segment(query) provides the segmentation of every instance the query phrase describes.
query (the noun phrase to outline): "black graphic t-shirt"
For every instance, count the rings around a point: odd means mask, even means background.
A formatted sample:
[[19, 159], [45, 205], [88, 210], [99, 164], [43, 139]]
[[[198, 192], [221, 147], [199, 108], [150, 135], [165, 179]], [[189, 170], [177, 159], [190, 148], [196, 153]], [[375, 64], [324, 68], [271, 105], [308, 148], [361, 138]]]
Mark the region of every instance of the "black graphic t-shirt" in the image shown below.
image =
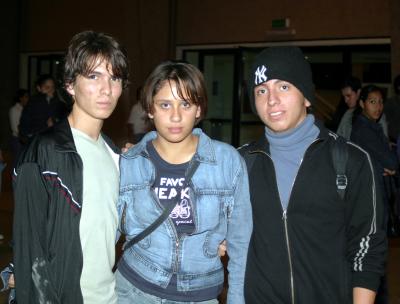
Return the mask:
[[150, 157], [156, 169], [156, 175], [153, 187], [156, 194], [161, 204], [165, 204], [173, 200], [176, 201], [176, 205], [170, 215], [170, 217], [174, 223], [179, 235], [184, 234], [191, 234], [194, 230], [195, 226], [194, 226], [192, 202], [189, 195], [189, 186], [183, 187], [185, 183], [185, 173], [188, 167], [189, 162], [181, 164], [170, 164], [161, 158], [150, 141], [147, 145], [147, 149]]

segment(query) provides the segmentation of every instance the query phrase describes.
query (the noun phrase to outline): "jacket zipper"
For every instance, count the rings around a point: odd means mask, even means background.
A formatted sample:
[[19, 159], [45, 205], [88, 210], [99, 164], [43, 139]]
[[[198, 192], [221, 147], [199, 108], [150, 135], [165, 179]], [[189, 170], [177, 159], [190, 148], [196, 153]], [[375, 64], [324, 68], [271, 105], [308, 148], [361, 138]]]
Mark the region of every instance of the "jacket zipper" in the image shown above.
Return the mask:
[[[168, 219], [173, 230], [174, 234], [176, 238], [175, 241], [175, 250], [176, 248], [175, 256], [175, 260], [173, 272], [176, 274], [178, 273], [178, 266], [179, 262], [178, 261], [178, 257], [180, 245], [187, 234], [186, 233], [182, 234], [179, 238], [179, 236], [174, 223], [171, 218], [168, 218]], [[194, 225], [196, 228], [195, 217], [195, 209], [193, 205], [193, 202], [190, 198], [190, 204], [192, 208], [193, 212], [193, 219]], [[189, 174], [185, 173], [185, 177], [186, 186], [189, 187], [189, 197], [191, 192], [191, 188], [189, 184], [190, 180], [186, 180], [187, 179]], [[197, 166], [193, 169], [193, 165], [191, 161], [189, 165], [189, 170], [195, 170], [197, 169], [198, 164], [195, 165]], [[183, 190], [185, 189], [181, 189], [181, 191]], [[180, 195], [180, 193], [177, 194]]]
[[[185, 234], [181, 235], [181, 237], [180, 238], [178, 234], [175, 225], [170, 217], [166, 218], [169, 222], [174, 234], [175, 238], [175, 259], [173, 267], [173, 273], [177, 274], [178, 270], [178, 263], [179, 265], [178, 258], [180, 244], [185, 236]], [[151, 192], [153, 197], [161, 211], [162, 213], [163, 208], [155, 192], [153, 187], [151, 187], [152, 191]], [[193, 169], [193, 166], [191, 162], [189, 165], [189, 170], [195, 170], [196, 170], [198, 165], [197, 163], [196, 168]], [[189, 181], [186, 181], [188, 187], [190, 188]], [[187, 178], [188, 174], [185, 174], [185, 179]], [[151, 160], [146, 156], [144, 157], [147, 157], [151, 163]], [[191, 204], [193, 208], [193, 201]], [[180, 196], [180, 193], [176, 194]], [[195, 221], [195, 219], [193, 216], [193, 220]], [[154, 163], [153, 166], [154, 168]]]
[[291, 254], [289, 238], [288, 232], [287, 221], [287, 209], [283, 211], [283, 217], [285, 232], [285, 236], [287, 249], [288, 255], [289, 264], [290, 274], [291, 294], [291, 299], [292, 299], [291, 303], [293, 304], [295, 303], [294, 292], [294, 283], [293, 270]]
[[[286, 244], [288, 256], [289, 269], [290, 273], [291, 303], [295, 304], [294, 285], [293, 265], [291, 255], [291, 250], [288, 231], [287, 218], [287, 209], [289, 205], [291, 199], [293, 187], [297, 178], [299, 172], [304, 159], [305, 155], [310, 147], [315, 143], [321, 140], [322, 139], [317, 138], [312, 142], [306, 150], [303, 157], [300, 162], [299, 168], [296, 174], [292, 184], [291, 194], [290, 194], [288, 202], [288, 205], [286, 209], [283, 209], [281, 200], [280, 202], [283, 212], [283, 216], [282, 218], [284, 223], [285, 237]], [[266, 155], [271, 161], [274, 168], [275, 173], [275, 169], [274, 164], [272, 158], [269, 154], [264, 151], [260, 150], [256, 150], [248, 153], [261, 153]], [[276, 185], [278, 192], [278, 196], [280, 201], [278, 186]], [[276, 181], [276, 177], [275, 175], [275, 179]]]
[[[295, 304], [294, 295], [294, 281], [293, 270], [291, 254], [287, 222], [287, 209], [283, 209], [281, 200], [280, 204], [283, 211], [283, 216], [282, 218], [284, 226], [285, 240], [288, 256], [289, 272], [290, 282], [290, 286], [291, 304]], [[271, 161], [273, 168], [274, 164], [272, 158], [269, 154], [264, 151], [260, 150], [257, 150], [250, 153], [261, 153], [266, 155]], [[277, 184], [276, 183], [276, 187], [278, 191], [278, 195], [279, 201], [280, 199], [279, 192]], [[292, 187], [293, 189], [294, 182], [292, 183]], [[275, 182], [276, 180], [276, 174], [275, 176]], [[296, 180], [297, 175], [297, 173], [295, 178]], [[275, 169], [274, 167], [274, 171], [275, 173]], [[289, 200], [290, 202], [290, 198], [289, 196]]]
[[[167, 219], [169, 222], [172, 228], [175, 238], [175, 243], [176, 257], [178, 256], [178, 252], [180, 244], [180, 239], [177, 232], [173, 222], [169, 216]], [[161, 204], [155, 192], [153, 187], [151, 187], [152, 191], [151, 191], [154, 201], [155, 199], [156, 204], [162, 212], [163, 209]], [[173, 269], [173, 273], [177, 273], [178, 265], [178, 259], [176, 258], [174, 262]]]

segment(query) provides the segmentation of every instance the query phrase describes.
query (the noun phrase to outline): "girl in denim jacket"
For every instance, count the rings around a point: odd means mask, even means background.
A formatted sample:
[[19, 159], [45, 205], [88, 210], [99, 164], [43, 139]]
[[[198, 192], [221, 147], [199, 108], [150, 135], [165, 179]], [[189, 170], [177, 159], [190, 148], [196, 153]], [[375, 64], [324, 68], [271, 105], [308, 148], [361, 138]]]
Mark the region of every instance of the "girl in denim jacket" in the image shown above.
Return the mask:
[[218, 303], [217, 298], [223, 288], [224, 270], [218, 254], [218, 245], [226, 239], [229, 256], [228, 271], [228, 303], [244, 303], [243, 284], [248, 245], [252, 228], [252, 219], [246, 167], [244, 161], [235, 149], [227, 144], [210, 139], [202, 130], [194, 127], [205, 116], [207, 109], [207, 97], [203, 76], [197, 68], [187, 63], [166, 61], [157, 66], [149, 76], [143, 88], [142, 104], [156, 130], [147, 134], [139, 143], [122, 155], [120, 165], [121, 175], [118, 207], [120, 218], [120, 229], [126, 236], [126, 244], [152, 224], [169, 204], [174, 207], [166, 219], [152, 232], [132, 246], [126, 246], [118, 266], [117, 277], [118, 303]]

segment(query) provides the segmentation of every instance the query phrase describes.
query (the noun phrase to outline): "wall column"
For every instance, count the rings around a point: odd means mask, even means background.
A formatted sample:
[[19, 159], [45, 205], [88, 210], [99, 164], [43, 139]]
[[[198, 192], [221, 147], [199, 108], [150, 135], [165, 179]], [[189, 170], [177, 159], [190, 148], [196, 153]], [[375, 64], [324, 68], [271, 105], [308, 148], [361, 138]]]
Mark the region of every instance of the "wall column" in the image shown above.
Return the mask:
[[396, 75], [400, 74], [400, 17], [399, 19], [400, 13], [400, 1], [396, 0], [391, 0], [390, 3], [391, 28], [390, 30], [391, 34], [391, 67], [392, 79], [396, 78]]
[[0, 78], [0, 149], [8, 149], [8, 141], [10, 134], [10, 130], [8, 116], [8, 111], [12, 104], [12, 100], [15, 93], [18, 88], [18, 74], [19, 67], [18, 63], [19, 53], [19, 39], [20, 30], [19, 26], [20, 22], [19, 14], [20, 10], [20, 1], [17, 0], [13, 1], [2, 1], [0, 5], [0, 11], [4, 12], [3, 16], [0, 20], [0, 36], [2, 40], [0, 50], [0, 58], [2, 58], [1, 66], [2, 70]]

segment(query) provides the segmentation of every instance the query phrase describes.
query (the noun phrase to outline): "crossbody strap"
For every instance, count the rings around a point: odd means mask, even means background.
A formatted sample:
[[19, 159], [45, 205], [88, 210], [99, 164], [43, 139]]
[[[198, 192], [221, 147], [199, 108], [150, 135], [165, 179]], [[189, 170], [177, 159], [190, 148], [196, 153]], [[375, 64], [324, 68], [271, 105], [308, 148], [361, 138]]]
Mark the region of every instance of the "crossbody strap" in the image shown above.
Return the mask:
[[[125, 244], [123, 249], [126, 250], [143, 239], [150, 234], [157, 228], [167, 219], [179, 200], [179, 194], [174, 199], [169, 202], [160, 216], [151, 224], [144, 230], [138, 234], [127, 243]], [[194, 161], [190, 167], [189, 170], [185, 176], [185, 181], [182, 189], [185, 189], [187, 186], [189, 181], [193, 176], [199, 165], [199, 161]]]
[[348, 155], [347, 144], [345, 139], [339, 136], [334, 140], [332, 142], [331, 148], [331, 152], [333, 163], [334, 168], [336, 173], [336, 181], [337, 191], [341, 199], [343, 200], [345, 196], [345, 192], [348, 185], [348, 180], [346, 174], [346, 168], [348, 159]]

